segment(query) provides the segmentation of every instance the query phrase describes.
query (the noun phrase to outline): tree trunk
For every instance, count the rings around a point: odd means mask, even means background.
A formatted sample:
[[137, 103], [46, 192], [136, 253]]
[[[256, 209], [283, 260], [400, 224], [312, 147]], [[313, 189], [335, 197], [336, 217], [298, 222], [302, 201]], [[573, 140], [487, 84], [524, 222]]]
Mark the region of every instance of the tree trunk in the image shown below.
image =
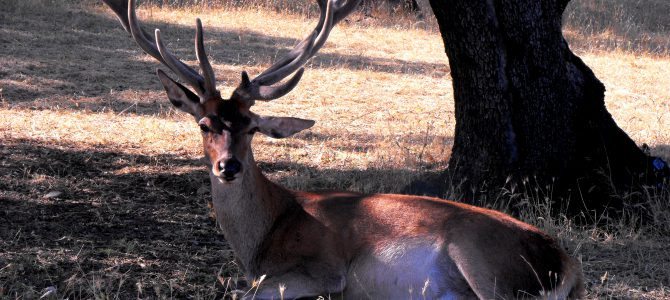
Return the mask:
[[[551, 192], [553, 200], [564, 199], [559, 205], [573, 213], [586, 209], [602, 211], [609, 207], [619, 211], [626, 202], [619, 195], [640, 184], [657, 184], [661, 176], [654, 172], [654, 158], [647, 155], [617, 126], [604, 105], [604, 86], [582, 60], [571, 52], [561, 32], [562, 13], [570, 0], [429, 0], [437, 19], [450, 65], [454, 91], [456, 123], [454, 143], [447, 173], [440, 179], [448, 184], [442, 191], [450, 191], [463, 201], [481, 205], [504, 194], [538, 190], [539, 194]], [[667, 166], [660, 166], [656, 160], [656, 170], [667, 172]]]

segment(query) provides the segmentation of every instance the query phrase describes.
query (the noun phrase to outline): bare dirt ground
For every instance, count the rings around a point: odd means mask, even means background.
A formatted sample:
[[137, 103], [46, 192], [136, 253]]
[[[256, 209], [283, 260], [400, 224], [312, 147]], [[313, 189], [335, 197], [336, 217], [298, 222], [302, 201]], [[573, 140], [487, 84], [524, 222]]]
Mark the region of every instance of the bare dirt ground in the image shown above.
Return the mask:
[[[197, 127], [190, 118], [172, 110], [153, 72], [160, 65], [139, 50], [109, 11], [98, 5], [32, 0], [11, 2], [0, 13], [0, 299], [72, 298], [222, 298], [245, 285], [223, 236], [217, 230], [208, 208], [209, 184], [201, 158]], [[316, 119], [318, 126], [294, 138], [280, 141], [262, 138], [253, 142], [257, 159], [269, 178], [295, 189], [347, 189], [368, 192], [398, 192], [412, 180], [446, 166], [453, 136], [453, 103], [449, 67], [436, 31], [350, 21], [337, 28], [320, 54], [312, 60], [299, 87], [286, 98], [257, 107], [258, 113]], [[538, 207], [522, 217], [558, 237], [568, 250], [582, 261], [590, 298], [637, 299], [668, 299], [670, 295], [670, 214], [668, 193], [648, 196], [657, 209], [655, 223], [640, 227], [632, 220], [610, 220], [607, 228], [583, 227], [545, 213], [542, 197], [532, 193], [519, 196]], [[236, 85], [241, 69], [256, 74], [311, 30], [314, 19], [251, 9], [202, 11], [198, 8], [179, 10], [145, 8], [139, 12], [148, 28], [160, 27], [171, 50], [193, 64], [192, 36], [195, 16], [202, 16], [208, 47], [224, 96]], [[607, 86], [608, 107], [621, 126], [639, 143], [648, 143], [653, 154], [670, 158], [670, 140], [670, 58], [655, 52], [660, 42], [648, 47], [649, 53], [586, 46], [576, 49]], [[577, 45], [588, 39], [577, 32], [571, 32]]]

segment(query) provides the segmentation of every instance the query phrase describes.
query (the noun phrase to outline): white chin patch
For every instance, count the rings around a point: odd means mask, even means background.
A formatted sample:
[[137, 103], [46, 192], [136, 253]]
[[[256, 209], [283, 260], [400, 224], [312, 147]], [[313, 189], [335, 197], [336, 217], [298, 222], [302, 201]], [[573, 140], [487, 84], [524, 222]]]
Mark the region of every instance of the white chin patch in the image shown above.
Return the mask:
[[240, 182], [240, 180], [238, 176], [232, 177], [233, 178], [228, 178], [224, 176], [217, 176], [218, 181], [225, 184], [234, 184]]

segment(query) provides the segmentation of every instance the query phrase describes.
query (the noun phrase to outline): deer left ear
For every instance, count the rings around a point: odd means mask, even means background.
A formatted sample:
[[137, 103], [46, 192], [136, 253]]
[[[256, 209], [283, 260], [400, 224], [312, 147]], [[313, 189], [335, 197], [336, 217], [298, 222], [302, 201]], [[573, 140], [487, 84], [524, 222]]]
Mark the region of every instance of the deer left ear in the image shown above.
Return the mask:
[[180, 110], [197, 117], [201, 114], [201, 107], [199, 97], [192, 92], [187, 88], [172, 79], [161, 70], [159, 68], [156, 72], [166, 92], [171, 103]]
[[283, 138], [291, 136], [294, 134], [311, 127], [315, 124], [315, 121], [289, 117], [260, 117], [256, 119], [258, 130], [265, 135], [275, 138]]

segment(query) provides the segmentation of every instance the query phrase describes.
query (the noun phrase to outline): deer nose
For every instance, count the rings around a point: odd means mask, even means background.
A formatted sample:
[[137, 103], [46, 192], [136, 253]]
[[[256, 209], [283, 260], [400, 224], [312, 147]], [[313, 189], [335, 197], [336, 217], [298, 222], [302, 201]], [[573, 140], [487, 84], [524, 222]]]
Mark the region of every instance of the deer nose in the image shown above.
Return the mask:
[[231, 159], [219, 161], [218, 165], [220, 172], [222, 172], [225, 180], [230, 181], [235, 179], [235, 175], [241, 171], [242, 166], [240, 162], [235, 158], [231, 158]]

